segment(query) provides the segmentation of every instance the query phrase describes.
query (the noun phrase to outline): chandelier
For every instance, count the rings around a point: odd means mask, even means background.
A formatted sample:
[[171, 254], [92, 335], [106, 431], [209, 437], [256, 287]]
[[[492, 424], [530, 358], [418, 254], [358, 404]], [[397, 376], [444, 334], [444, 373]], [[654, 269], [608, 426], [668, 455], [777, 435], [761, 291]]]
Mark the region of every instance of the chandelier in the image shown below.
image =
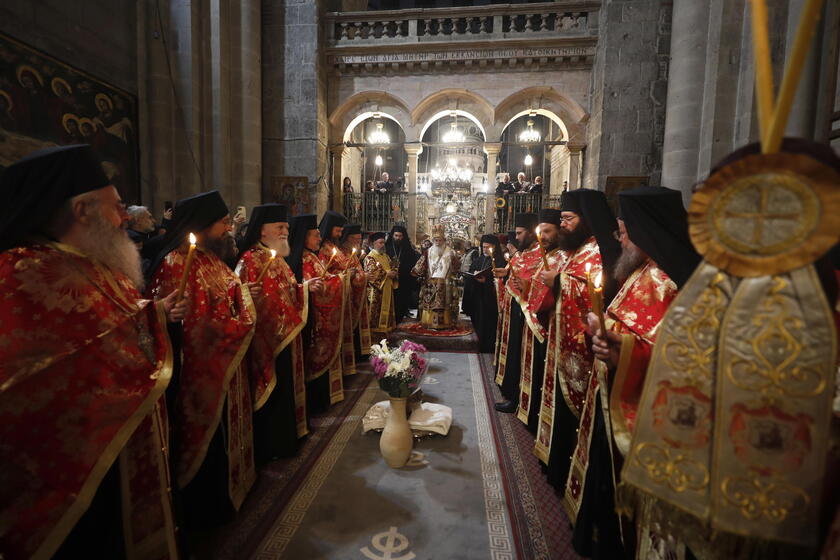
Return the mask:
[[458, 165], [456, 160], [453, 158], [448, 160], [447, 165], [442, 169], [439, 167], [435, 167], [430, 173], [433, 181], [440, 182], [463, 181], [468, 182], [472, 179], [473, 171], [468, 168], [462, 168]]
[[540, 132], [533, 128], [534, 120], [528, 119], [527, 123], [527, 127], [524, 131], [520, 133], [519, 138], [520, 142], [530, 143], [539, 142], [541, 138]]
[[368, 138], [368, 142], [371, 144], [386, 144], [390, 143], [390, 139], [387, 133], [383, 129], [384, 126], [381, 122], [376, 124], [376, 130], [371, 133]]
[[445, 143], [461, 143], [465, 141], [465, 137], [462, 131], [457, 128], [457, 113], [452, 113], [451, 117], [452, 116], [455, 120], [451, 123], [451, 129], [447, 132], [442, 135], [442, 141]]

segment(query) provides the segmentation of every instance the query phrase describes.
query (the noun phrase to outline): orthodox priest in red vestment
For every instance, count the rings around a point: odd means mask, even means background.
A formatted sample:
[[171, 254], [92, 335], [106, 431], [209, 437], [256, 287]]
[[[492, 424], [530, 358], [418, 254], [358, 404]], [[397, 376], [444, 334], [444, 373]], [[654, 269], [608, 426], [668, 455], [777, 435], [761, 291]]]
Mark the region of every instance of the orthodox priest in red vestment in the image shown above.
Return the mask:
[[751, 145], [729, 155], [693, 195], [688, 211], [690, 239], [703, 259], [677, 295], [658, 328], [616, 497], [620, 511], [634, 514], [638, 528], [653, 528], [671, 542], [682, 542], [697, 558], [816, 558], [830, 518], [825, 507], [836, 508], [836, 465], [831, 464], [837, 426], [832, 426], [837, 369], [836, 282], [825, 256], [840, 240], [837, 217], [840, 213], [840, 159], [828, 145], [786, 138], [779, 152], [767, 152], [767, 146]]
[[[561, 201], [562, 234], [560, 244], [568, 255], [563, 269], [542, 275], [544, 283], [555, 282], [558, 290], [557, 305], [553, 315], [545, 363], [546, 373], [544, 379], [539, 426], [534, 453], [548, 466], [547, 473], [548, 480], [559, 492], [564, 488], [569, 466], [569, 458], [575, 446], [578, 418], [583, 405], [592, 365], [592, 352], [586, 338], [585, 316], [591, 308], [591, 301], [587, 285], [587, 268], [590, 275], [599, 275], [603, 268], [609, 271], [620, 253], [620, 246], [614, 235], [617, 225], [603, 192], [589, 189], [579, 189], [563, 193]], [[613, 293], [614, 282], [605, 282], [606, 299]]]
[[348, 224], [343, 228], [340, 240], [340, 247], [335, 259], [338, 263], [339, 270], [346, 276], [346, 280], [348, 304], [345, 305], [345, 323], [351, 327], [344, 331], [342, 350], [343, 356], [342, 364], [349, 364], [343, 370], [344, 375], [350, 375], [356, 372], [356, 361], [361, 360], [370, 353], [371, 337], [369, 322], [369, 308], [367, 296], [367, 279], [360, 257], [362, 235], [360, 224]]
[[[506, 278], [498, 346], [499, 346], [495, 382], [499, 385], [504, 400], [495, 404], [496, 410], [506, 413], [516, 413], [519, 401], [519, 391], [521, 375], [521, 358], [523, 331], [526, 327], [521, 305], [525, 300], [525, 295], [520, 288], [531, 280], [541, 261], [541, 253], [536, 243], [535, 232], [538, 216], [533, 213], [520, 213], [515, 216], [515, 238], [519, 251], [511, 257], [507, 269], [494, 271], [494, 276]], [[518, 282], [512, 280], [519, 277]]]
[[[596, 358], [581, 416], [577, 442], [565, 490], [564, 505], [574, 526], [573, 546], [579, 554], [594, 558], [621, 558], [626, 550], [633, 551], [634, 533], [626, 527], [622, 531], [615, 509], [615, 484], [630, 443], [630, 438], [646, 370], [659, 325], [679, 286], [687, 281], [700, 259], [690, 242], [681, 192], [661, 187], [639, 187], [619, 194], [621, 217], [618, 222], [622, 253], [615, 266], [614, 277], [621, 287], [606, 311], [607, 339], [599, 333], [592, 339]], [[598, 321], [595, 315], [589, 314], [590, 332], [596, 332]]]
[[292, 218], [290, 237], [291, 252], [288, 262], [299, 283], [309, 282], [319, 279], [320, 289], [313, 289], [310, 294], [309, 309], [306, 326], [302, 332], [305, 360], [307, 408], [311, 414], [326, 410], [331, 405], [344, 399], [343, 388], [341, 350], [346, 289], [343, 275], [327, 273], [327, 264], [332, 268], [332, 263], [322, 261], [317, 253], [322, 245], [315, 214], [302, 214]]
[[347, 269], [348, 261], [342, 250], [342, 235], [348, 220], [343, 214], [329, 210], [323, 215], [319, 225], [319, 232], [321, 236], [321, 246], [318, 254], [328, 273], [338, 275], [342, 282], [343, 297], [344, 301], [340, 350], [342, 375], [351, 375], [356, 373], [355, 354], [352, 350], [354, 326], [352, 321], [353, 307], [351, 303], [353, 290], [350, 281], [350, 275]]
[[[152, 278], [147, 292], [157, 299], [179, 287], [185, 278], [183, 297], [188, 302], [188, 312], [176, 337], [181, 356], [180, 366], [170, 401], [174, 436], [174, 481], [182, 491], [186, 527], [191, 529], [213, 526], [230, 517], [239, 509], [256, 477], [253, 456], [253, 407], [247, 369], [243, 361], [254, 332], [256, 316], [249, 286], [243, 286], [239, 278], [225, 263], [236, 256], [227, 207], [217, 190], [178, 201], [175, 206], [172, 225], [166, 236], [163, 249], [150, 267]], [[193, 247], [187, 238], [191, 232], [198, 242]]]
[[43, 149], [8, 167], [0, 181], [0, 278], [4, 297], [0, 298], [0, 546], [4, 558], [94, 557], [178, 558], [168, 479], [168, 429], [163, 395], [172, 375], [172, 351], [166, 329], [166, 315], [175, 320], [183, 316], [185, 305], [174, 306], [174, 294], [155, 304], [141, 297], [137, 287], [143, 284], [138, 251], [125, 232], [128, 219], [118, 193], [102, 171], [99, 160], [88, 145]]
[[524, 281], [523, 290], [525, 297], [522, 306], [522, 310], [526, 326], [523, 334], [522, 353], [522, 374], [520, 384], [520, 393], [517, 417], [528, 426], [531, 433], [537, 433], [544, 382], [546, 352], [556, 303], [553, 277], [548, 283], [542, 280], [541, 272], [560, 270], [565, 264], [568, 255], [560, 249], [561, 229], [561, 211], [547, 208], [541, 211], [538, 218], [539, 228], [537, 249], [539, 260], [532, 278]]
[[262, 290], [262, 297], [257, 303], [257, 323], [254, 336], [246, 357], [254, 406], [254, 449], [258, 463], [281, 457], [290, 457], [296, 453], [299, 439], [308, 433], [307, 425], [304, 359], [301, 333], [307, 321], [310, 286], [299, 284], [285, 259], [290, 255], [288, 207], [278, 204], [266, 204], [254, 208], [242, 246], [244, 250], [235, 271], [244, 283], [257, 283]]

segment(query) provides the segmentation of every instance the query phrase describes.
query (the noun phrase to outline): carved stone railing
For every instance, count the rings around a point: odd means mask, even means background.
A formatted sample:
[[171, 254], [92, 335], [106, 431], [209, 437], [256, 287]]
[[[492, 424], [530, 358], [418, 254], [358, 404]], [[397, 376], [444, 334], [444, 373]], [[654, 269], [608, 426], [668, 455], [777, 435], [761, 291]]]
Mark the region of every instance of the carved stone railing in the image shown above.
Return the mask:
[[563, 0], [556, 2], [548, 2], [529, 4], [505, 4], [477, 7], [419, 9], [357, 12], [335, 12], [326, 14], [328, 46], [335, 47], [442, 41], [539, 38], [559, 35], [572, 37], [596, 33], [599, 2], [594, 0], [574, 1]]

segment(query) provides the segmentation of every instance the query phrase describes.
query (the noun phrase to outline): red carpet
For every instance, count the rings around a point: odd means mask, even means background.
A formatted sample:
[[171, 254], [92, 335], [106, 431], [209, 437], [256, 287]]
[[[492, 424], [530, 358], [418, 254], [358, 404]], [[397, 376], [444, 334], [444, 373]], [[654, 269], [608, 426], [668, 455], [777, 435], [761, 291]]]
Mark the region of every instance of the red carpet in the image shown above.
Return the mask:
[[403, 322], [398, 327], [396, 331], [411, 335], [445, 337], [453, 337], [466, 336], [474, 332], [470, 322], [461, 320], [454, 328], [442, 330], [431, 329], [425, 327], [418, 321]]

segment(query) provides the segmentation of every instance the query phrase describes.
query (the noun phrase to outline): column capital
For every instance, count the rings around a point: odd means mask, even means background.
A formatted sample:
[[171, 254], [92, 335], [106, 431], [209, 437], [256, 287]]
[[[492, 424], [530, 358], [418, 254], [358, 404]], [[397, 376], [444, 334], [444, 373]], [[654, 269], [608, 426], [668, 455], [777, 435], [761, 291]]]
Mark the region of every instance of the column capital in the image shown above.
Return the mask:
[[582, 151], [586, 146], [586, 144], [576, 144], [568, 143], [570, 144], [566, 144], [567, 149], [572, 153], [578, 153]]
[[485, 142], [483, 147], [484, 151], [487, 155], [497, 155], [500, 153], [502, 146], [502, 142]]
[[343, 156], [347, 147], [343, 144], [340, 144], [336, 145], [330, 146], [330, 150], [334, 155], [339, 156]]
[[417, 157], [423, 152], [423, 147], [422, 143], [405, 143], [404, 148], [406, 152], [409, 156]]

